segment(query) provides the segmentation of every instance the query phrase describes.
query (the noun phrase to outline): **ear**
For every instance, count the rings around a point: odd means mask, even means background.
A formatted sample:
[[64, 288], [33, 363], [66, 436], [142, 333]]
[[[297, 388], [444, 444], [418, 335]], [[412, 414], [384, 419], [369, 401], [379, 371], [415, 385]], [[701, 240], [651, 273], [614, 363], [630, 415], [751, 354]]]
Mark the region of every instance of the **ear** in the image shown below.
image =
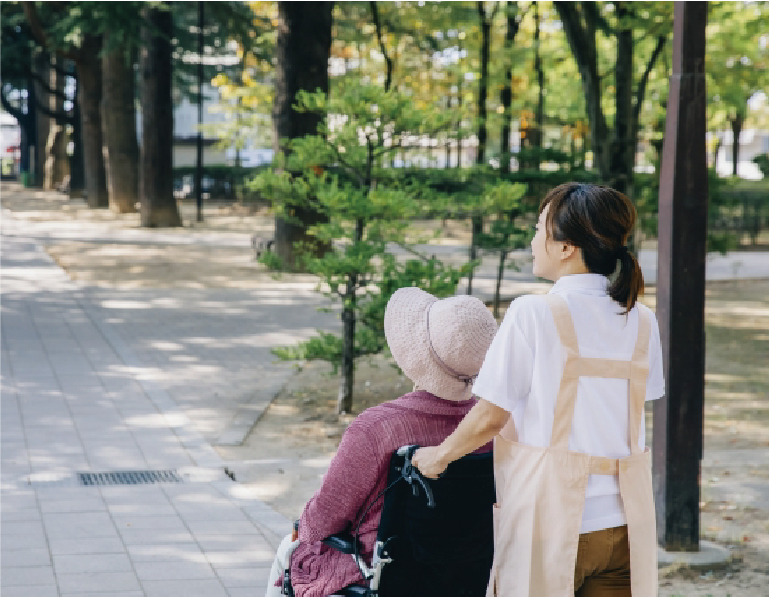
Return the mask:
[[570, 259], [574, 255], [579, 253], [578, 249], [573, 245], [566, 243], [562, 243], [561, 251], [560, 254], [560, 258], [562, 261], [566, 261]]

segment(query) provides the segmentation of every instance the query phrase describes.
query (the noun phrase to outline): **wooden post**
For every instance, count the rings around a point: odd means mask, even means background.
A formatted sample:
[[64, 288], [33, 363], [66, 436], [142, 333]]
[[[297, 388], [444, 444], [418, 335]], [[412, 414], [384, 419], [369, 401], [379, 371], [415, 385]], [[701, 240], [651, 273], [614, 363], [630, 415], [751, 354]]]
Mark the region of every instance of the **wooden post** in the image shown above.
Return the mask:
[[675, 2], [673, 57], [673, 73], [670, 83], [660, 181], [657, 298], [657, 316], [660, 327], [667, 395], [654, 403], [653, 450], [653, 479], [657, 517], [658, 541], [665, 549], [673, 551], [699, 551], [699, 502], [700, 462], [702, 457], [705, 360], [704, 307], [707, 221], [706, 94], [704, 63], [708, 2]]

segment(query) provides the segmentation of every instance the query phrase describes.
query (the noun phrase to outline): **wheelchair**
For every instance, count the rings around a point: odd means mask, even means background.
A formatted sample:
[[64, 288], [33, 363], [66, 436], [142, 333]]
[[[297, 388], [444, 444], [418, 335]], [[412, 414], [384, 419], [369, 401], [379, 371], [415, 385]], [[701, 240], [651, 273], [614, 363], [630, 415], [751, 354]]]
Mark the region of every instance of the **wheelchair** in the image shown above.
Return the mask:
[[[493, 557], [493, 534], [492, 507], [496, 499], [495, 492], [492, 453], [471, 454], [450, 464], [444, 474], [436, 480], [423, 478], [412, 464], [410, 459], [419, 446], [402, 446], [391, 456], [382, 513], [378, 528], [372, 564], [368, 566], [359, 554], [361, 547], [353, 533], [343, 533], [324, 538], [323, 543], [354, 558], [366, 585], [351, 585], [334, 594], [345, 597], [481, 597], [485, 595]], [[283, 583], [283, 593], [292, 596], [289, 570], [285, 571]]]

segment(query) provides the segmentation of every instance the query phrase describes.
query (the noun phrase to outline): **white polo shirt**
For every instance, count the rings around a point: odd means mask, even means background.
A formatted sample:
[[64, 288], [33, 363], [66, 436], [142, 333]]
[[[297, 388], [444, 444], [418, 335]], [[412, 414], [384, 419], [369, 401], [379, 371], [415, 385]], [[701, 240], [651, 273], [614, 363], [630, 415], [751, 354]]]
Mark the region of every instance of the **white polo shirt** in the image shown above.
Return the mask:
[[[512, 413], [520, 443], [543, 447], [549, 446], [557, 395], [566, 358], [549, 306], [541, 297], [531, 295], [518, 298], [511, 305], [489, 349], [473, 389], [474, 394]], [[654, 315], [647, 307], [638, 302], [628, 315], [608, 294], [608, 279], [600, 274], [578, 274], [561, 277], [550, 291], [566, 299], [575, 328], [581, 356], [607, 359], [630, 360], [636, 343], [640, 309], [648, 310], [651, 321], [649, 352], [649, 373], [646, 390], [646, 401], [665, 395], [659, 330]], [[623, 379], [580, 377], [569, 445], [569, 450], [617, 459], [629, 455], [629, 382]], [[588, 481], [581, 534], [626, 524], [618, 481], [615, 476], [591, 475]], [[639, 443], [641, 449], [645, 443], [645, 426], [643, 413]]]

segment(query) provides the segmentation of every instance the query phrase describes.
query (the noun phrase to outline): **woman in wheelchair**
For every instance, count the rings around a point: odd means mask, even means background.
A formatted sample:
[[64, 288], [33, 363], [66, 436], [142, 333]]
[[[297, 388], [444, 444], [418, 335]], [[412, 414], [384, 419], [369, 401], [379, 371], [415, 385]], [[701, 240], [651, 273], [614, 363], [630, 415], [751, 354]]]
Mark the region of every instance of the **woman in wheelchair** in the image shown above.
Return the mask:
[[[290, 589], [296, 597], [328, 597], [351, 585], [365, 585], [361, 572], [353, 557], [321, 543], [329, 536], [344, 532], [357, 534], [360, 541], [360, 555], [365, 562], [371, 562], [383, 508], [382, 495], [386, 488], [392, 454], [405, 445], [436, 445], [450, 435], [476, 402], [470, 389], [496, 332], [496, 322], [482, 302], [468, 295], [439, 299], [419, 289], [411, 287], [397, 290], [387, 305], [384, 322], [387, 343], [397, 364], [414, 385], [413, 391], [399, 398], [363, 411], [348, 427], [318, 491], [306, 505], [299, 521], [297, 539], [287, 536], [278, 548], [266, 596], [282, 595], [284, 570], [290, 570]], [[491, 443], [478, 448], [477, 452], [490, 452]], [[490, 519], [490, 561], [486, 566], [485, 577], [491, 562], [491, 523]]]

